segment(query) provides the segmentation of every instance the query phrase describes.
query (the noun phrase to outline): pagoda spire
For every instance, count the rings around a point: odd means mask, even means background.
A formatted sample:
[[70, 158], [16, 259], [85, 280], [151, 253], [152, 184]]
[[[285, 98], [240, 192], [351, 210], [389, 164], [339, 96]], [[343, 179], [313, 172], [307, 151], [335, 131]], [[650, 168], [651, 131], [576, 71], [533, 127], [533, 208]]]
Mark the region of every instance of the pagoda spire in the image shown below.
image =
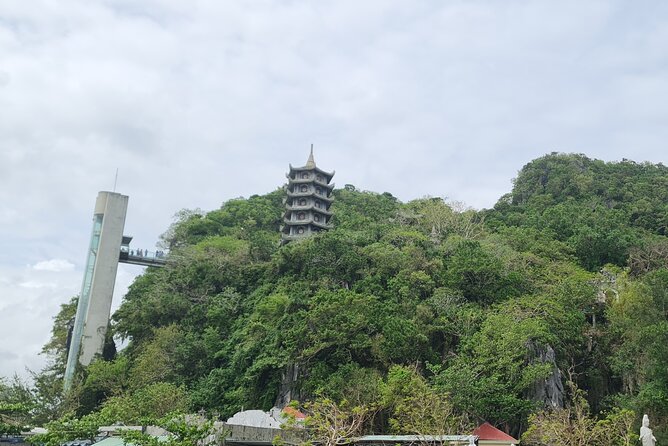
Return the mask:
[[311, 144], [310, 153], [309, 157], [305, 166], [307, 168], [312, 169], [316, 167], [315, 160], [314, 162], [313, 148], [313, 144]]

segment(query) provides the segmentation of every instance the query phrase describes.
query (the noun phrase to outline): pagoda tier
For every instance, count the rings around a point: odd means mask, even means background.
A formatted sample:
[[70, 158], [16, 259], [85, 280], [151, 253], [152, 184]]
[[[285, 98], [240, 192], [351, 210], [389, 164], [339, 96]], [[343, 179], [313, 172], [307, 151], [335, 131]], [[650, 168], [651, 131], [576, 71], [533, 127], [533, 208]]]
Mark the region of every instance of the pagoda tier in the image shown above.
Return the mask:
[[296, 178], [292, 178], [286, 174], [286, 176], [290, 181], [291, 183], [296, 184], [313, 184], [318, 185], [324, 188], [331, 190], [335, 187], [335, 183], [328, 184], [322, 181], [316, 179], [314, 180], [310, 178], [302, 178], [298, 177]]
[[[312, 225], [319, 229], [330, 229], [334, 227], [326, 223], [321, 220], [317, 220], [316, 217], [310, 217], [305, 220], [297, 222], [288, 218], [284, 218], [284, 226], [287, 227], [291, 225], [303, 226], [304, 225]], [[317, 232], [316, 230], [312, 232]]]
[[328, 192], [311, 190], [292, 192], [289, 189], [287, 193], [288, 200], [286, 200], [286, 203], [290, 202], [291, 200], [298, 201], [299, 198], [308, 198], [313, 197], [328, 203], [331, 204], [333, 201], [333, 197], [329, 196]]
[[292, 212], [303, 211], [313, 210], [329, 216], [333, 215], [331, 211], [327, 210], [323, 207], [318, 207], [313, 204], [310, 204], [305, 206], [295, 205], [297, 206], [286, 205], [286, 210], [285, 215], [288, 219]]
[[290, 178], [295, 178], [297, 175], [299, 173], [312, 171], [315, 175], [317, 179], [326, 183], [329, 183], [335, 174], [335, 171], [329, 172], [320, 169], [314, 165], [310, 167], [307, 162], [307, 165], [302, 167], [294, 167], [291, 165], [289, 165], [290, 172], [286, 175]]
[[305, 167], [294, 167], [290, 164], [290, 170], [286, 175], [288, 182], [285, 202], [286, 208], [283, 224], [281, 228], [283, 243], [307, 237], [315, 233], [332, 228], [330, 221], [333, 213], [329, 210], [333, 200], [331, 194], [335, 184], [329, 184], [334, 174], [318, 168], [315, 164], [313, 156], [313, 146]]

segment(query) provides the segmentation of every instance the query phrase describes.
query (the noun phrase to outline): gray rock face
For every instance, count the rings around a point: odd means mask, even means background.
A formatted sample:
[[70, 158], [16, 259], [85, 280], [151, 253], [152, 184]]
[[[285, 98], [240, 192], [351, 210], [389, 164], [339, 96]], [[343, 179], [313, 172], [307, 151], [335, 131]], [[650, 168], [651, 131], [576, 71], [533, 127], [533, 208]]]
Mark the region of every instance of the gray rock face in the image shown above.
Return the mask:
[[274, 406], [279, 408], [283, 408], [292, 400], [300, 400], [300, 394], [297, 386], [301, 371], [298, 364], [288, 364], [283, 372], [278, 394]]
[[564, 389], [562, 381], [562, 374], [556, 364], [556, 359], [554, 349], [549, 345], [543, 346], [532, 344], [529, 347], [530, 356], [528, 363], [533, 364], [539, 363], [552, 365], [552, 369], [550, 375], [545, 379], [536, 381], [527, 396], [532, 400], [541, 403], [545, 408], [556, 409], [560, 409], [564, 407]]

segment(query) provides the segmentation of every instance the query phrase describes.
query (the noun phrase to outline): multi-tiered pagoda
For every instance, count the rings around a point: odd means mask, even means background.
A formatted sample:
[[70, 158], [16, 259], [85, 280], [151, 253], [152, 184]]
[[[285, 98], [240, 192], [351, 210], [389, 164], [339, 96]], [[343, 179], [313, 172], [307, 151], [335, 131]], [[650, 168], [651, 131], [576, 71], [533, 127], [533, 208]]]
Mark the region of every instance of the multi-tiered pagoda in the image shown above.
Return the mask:
[[286, 175], [288, 179], [286, 206], [286, 211], [284, 215], [284, 224], [282, 228], [282, 242], [286, 243], [290, 241], [307, 237], [315, 233], [331, 228], [330, 221], [332, 214], [329, 209], [333, 200], [331, 193], [334, 187], [330, 182], [335, 172], [327, 172], [318, 168], [314, 162], [313, 151], [313, 145], [305, 167], [294, 167], [290, 164], [290, 171]]

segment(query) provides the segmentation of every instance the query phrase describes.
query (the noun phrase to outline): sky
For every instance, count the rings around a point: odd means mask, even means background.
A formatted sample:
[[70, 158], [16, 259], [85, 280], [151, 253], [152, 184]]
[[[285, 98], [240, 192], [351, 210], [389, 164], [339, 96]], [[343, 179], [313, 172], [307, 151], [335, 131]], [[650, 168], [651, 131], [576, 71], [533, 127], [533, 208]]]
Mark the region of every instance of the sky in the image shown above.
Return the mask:
[[[403, 201], [432, 195], [463, 202], [474, 208], [488, 208], [512, 188], [512, 179], [528, 161], [553, 151], [582, 153], [597, 159], [668, 162], [668, 1], [453, 1], [339, 0], [335, 1], [7, 0], [0, 1], [0, 377], [42, 368], [48, 359], [38, 353], [49, 337], [53, 318], [61, 305], [79, 292], [97, 192], [113, 189], [130, 197], [125, 233], [134, 236], [133, 246], [151, 250], [181, 208], [213, 210], [231, 198], [267, 193], [283, 185], [289, 164], [304, 165], [312, 143], [318, 167], [336, 171], [336, 185], [352, 184], [361, 189], [391, 193]], [[121, 264], [116, 283], [114, 308], [142, 267]]]

